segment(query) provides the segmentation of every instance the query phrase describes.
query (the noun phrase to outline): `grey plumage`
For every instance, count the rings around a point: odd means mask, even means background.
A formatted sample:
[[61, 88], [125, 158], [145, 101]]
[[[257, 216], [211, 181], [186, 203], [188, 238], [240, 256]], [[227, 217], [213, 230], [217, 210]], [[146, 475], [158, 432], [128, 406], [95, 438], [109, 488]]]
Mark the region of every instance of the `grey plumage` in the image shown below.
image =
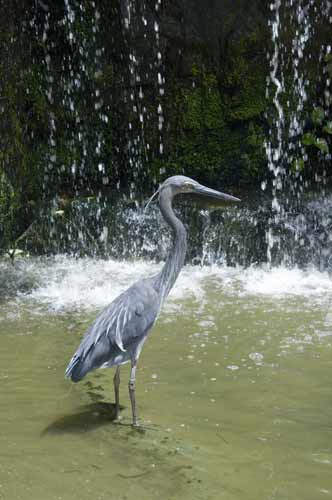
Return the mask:
[[[174, 176], [167, 179], [160, 187], [158, 191], [160, 209], [164, 218], [173, 230], [174, 237], [173, 248], [163, 268], [157, 275], [138, 281], [115, 299], [96, 319], [87, 331], [79, 347], [70, 362], [64, 374], [75, 382], [79, 381], [89, 372], [97, 368], [104, 367], [118, 366], [131, 361], [131, 373], [129, 385], [129, 389], [132, 406], [133, 425], [137, 425], [135, 394], [135, 378], [136, 364], [145, 341], [157, 317], [163, 302], [171, 290], [184, 263], [186, 251], [186, 231], [181, 221], [176, 217], [172, 208], [172, 199], [178, 194], [188, 193], [206, 197], [216, 202], [232, 202], [240, 200], [233, 197], [205, 187], [185, 176]], [[116, 399], [116, 413], [118, 418], [119, 408], [119, 370], [118, 368], [114, 380]]]
[[110, 366], [126, 363], [138, 354], [139, 347], [156, 319], [160, 306], [160, 299], [153, 285], [153, 279], [145, 279], [137, 282], [114, 300], [97, 318], [89, 328], [80, 346], [67, 367], [66, 376], [71, 378], [74, 382], [78, 382], [90, 371], [100, 367]]

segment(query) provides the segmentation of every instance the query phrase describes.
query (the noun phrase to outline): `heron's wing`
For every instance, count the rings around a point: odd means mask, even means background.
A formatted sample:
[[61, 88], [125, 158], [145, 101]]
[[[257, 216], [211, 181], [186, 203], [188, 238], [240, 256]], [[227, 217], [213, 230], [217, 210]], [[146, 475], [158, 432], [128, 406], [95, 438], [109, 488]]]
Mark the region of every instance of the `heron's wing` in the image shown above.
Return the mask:
[[68, 365], [66, 375], [76, 382], [80, 380], [90, 371], [101, 366], [110, 360], [112, 355], [120, 351], [125, 351], [138, 344], [141, 338], [143, 339], [147, 332], [151, 328], [157, 317], [160, 307], [160, 300], [151, 280], [147, 279], [136, 283], [113, 301], [97, 318], [87, 331], [80, 345]]
[[88, 330], [87, 335], [95, 345], [102, 339], [106, 337], [110, 344], [117, 347], [123, 352], [126, 350], [126, 346], [139, 337], [145, 334], [146, 331], [151, 328], [157, 316], [159, 309], [159, 298], [157, 293], [147, 280], [142, 280], [131, 287], [113, 301], [98, 317]]

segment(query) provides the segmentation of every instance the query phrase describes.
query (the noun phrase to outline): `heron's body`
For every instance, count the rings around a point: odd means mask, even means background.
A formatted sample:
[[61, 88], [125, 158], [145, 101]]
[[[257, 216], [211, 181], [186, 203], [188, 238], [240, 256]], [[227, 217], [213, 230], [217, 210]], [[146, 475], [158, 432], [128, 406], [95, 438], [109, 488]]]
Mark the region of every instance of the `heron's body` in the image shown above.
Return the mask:
[[[96, 319], [87, 331], [79, 347], [67, 367], [66, 376], [71, 378], [74, 382], [78, 382], [89, 372], [98, 368], [118, 366], [131, 361], [131, 373], [129, 387], [133, 413], [133, 422], [136, 426], [136, 410], [134, 389], [136, 364], [145, 341], [158, 316], [161, 306], [174, 284], [184, 263], [187, 245], [186, 240], [186, 231], [181, 221], [176, 217], [172, 208], [172, 200], [175, 195], [184, 192], [190, 192], [184, 186], [188, 185], [193, 189], [203, 188], [199, 184], [186, 177], [176, 176], [166, 180], [159, 190], [159, 200], [160, 208], [165, 220], [172, 228], [174, 235], [173, 248], [163, 268], [157, 275], [138, 281], [115, 299]], [[119, 370], [118, 368], [114, 379], [117, 415], [119, 410]], [[236, 201], [238, 199], [204, 188], [208, 192], [215, 196], [222, 196], [230, 201]]]
[[123, 364], [138, 357], [142, 345], [148, 333], [155, 321], [160, 308], [160, 301], [151, 279], [146, 279], [136, 283], [114, 300], [97, 318], [88, 330], [82, 342], [67, 368], [67, 373], [74, 382], [78, 382], [90, 371], [100, 367], [109, 367]]

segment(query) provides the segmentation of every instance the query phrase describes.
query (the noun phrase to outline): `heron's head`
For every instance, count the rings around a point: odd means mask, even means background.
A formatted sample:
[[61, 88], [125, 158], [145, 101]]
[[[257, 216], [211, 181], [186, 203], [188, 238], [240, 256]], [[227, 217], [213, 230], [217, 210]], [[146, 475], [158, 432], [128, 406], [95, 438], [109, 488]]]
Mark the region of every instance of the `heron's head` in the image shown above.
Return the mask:
[[158, 190], [149, 201], [147, 206], [158, 193], [159, 197], [165, 195], [173, 199], [174, 196], [179, 195], [183, 195], [181, 198], [200, 203], [202, 202], [209, 206], [222, 206], [228, 203], [232, 203], [241, 201], [238, 198], [207, 187], [188, 177], [180, 175], [176, 175], [168, 178], [162, 183]]

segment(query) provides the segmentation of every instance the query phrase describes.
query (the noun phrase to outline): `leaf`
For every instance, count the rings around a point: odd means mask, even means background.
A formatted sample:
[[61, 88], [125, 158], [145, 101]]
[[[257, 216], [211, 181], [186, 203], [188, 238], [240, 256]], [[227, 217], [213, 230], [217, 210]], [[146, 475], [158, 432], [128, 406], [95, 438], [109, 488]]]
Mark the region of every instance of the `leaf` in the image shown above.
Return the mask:
[[332, 121], [330, 121], [323, 127], [323, 131], [328, 134], [332, 135]]
[[321, 125], [324, 119], [325, 114], [323, 109], [319, 107], [318, 107], [314, 109], [311, 116], [312, 116], [313, 123], [316, 125]]
[[302, 144], [306, 146], [310, 146], [315, 144], [316, 142], [316, 138], [311, 133], [307, 133], [303, 135], [302, 140]]
[[329, 147], [325, 139], [321, 138], [317, 138], [315, 145], [322, 153], [327, 154], [329, 153]]
[[294, 172], [298, 171], [300, 172], [304, 170], [305, 164], [304, 160], [302, 158], [300, 159], [295, 159], [292, 164], [292, 169]]

